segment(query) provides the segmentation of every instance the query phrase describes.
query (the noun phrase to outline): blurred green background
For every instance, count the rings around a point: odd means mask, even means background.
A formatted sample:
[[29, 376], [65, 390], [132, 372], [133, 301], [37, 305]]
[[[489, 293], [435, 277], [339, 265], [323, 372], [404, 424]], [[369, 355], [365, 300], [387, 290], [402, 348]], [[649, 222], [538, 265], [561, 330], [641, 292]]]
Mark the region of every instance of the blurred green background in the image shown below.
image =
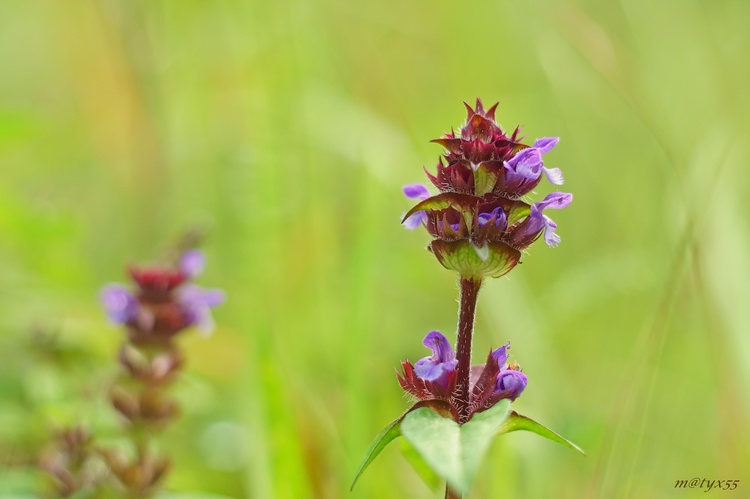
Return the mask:
[[[0, 454], [0, 492], [31, 490], [41, 479], [23, 467], [58, 426], [82, 421], [106, 435], [115, 434], [116, 420], [102, 395], [113, 374], [121, 330], [107, 323], [97, 301], [98, 288], [108, 281], [123, 281], [126, 262], [147, 262], [186, 227], [209, 227], [208, 268], [200, 283], [228, 290], [229, 302], [217, 310], [215, 336], [184, 338], [189, 364], [177, 388], [185, 415], [161, 440], [176, 462], [168, 488], [254, 498], [442, 498], [425, 487], [392, 443], [349, 493], [354, 470], [373, 436], [409, 405], [394, 378], [400, 359], [426, 356], [420, 339], [433, 328], [455, 337], [456, 280], [424, 249], [429, 239], [425, 231], [406, 232], [398, 221], [410, 204], [401, 194], [401, 184], [426, 181], [421, 166], [432, 168], [442, 148], [428, 142], [464, 120], [463, 100], [501, 101], [497, 118], [508, 130], [521, 123], [528, 139], [559, 134], [563, 141], [546, 160], [562, 169], [575, 201], [555, 217], [563, 243], [553, 250], [538, 242], [508, 277], [487, 283], [480, 297], [475, 356], [509, 340], [531, 383], [514, 407], [566, 435], [589, 452], [587, 458], [531, 434], [510, 434], [494, 443], [473, 497], [658, 498], [689, 494], [673, 487], [679, 478], [740, 479], [740, 496], [750, 490], [750, 262], [750, 176], [747, 172], [750, 127], [748, 2], [744, 0], [678, 0], [478, 2], [298, 0], [254, 1], [85, 0], [58, 2], [6, 0], [0, 4]], [[35, 338], [38, 329], [58, 331], [53, 353]], [[543, 182], [534, 200], [553, 189]]]

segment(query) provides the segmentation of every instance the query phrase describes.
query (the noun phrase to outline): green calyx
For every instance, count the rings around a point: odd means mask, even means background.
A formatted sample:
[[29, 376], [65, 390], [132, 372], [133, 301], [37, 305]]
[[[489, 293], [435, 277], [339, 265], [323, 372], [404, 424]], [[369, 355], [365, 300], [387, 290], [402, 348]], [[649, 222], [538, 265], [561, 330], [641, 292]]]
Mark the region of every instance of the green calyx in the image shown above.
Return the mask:
[[464, 239], [448, 241], [438, 239], [431, 242], [428, 248], [445, 268], [459, 273], [462, 277], [480, 280], [485, 277], [491, 277], [496, 278], [506, 274], [517, 264], [521, 256], [519, 251], [500, 241], [487, 241], [481, 246], [475, 246], [471, 241]]

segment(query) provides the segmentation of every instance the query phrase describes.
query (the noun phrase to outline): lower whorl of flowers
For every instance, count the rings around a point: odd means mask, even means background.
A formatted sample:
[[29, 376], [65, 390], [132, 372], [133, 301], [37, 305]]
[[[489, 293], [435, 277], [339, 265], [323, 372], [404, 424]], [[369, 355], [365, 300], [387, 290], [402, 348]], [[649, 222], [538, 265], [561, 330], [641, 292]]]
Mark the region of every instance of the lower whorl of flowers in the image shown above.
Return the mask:
[[520, 396], [527, 384], [527, 378], [516, 362], [508, 362], [508, 344], [489, 352], [485, 364], [471, 365], [468, 398], [457, 389], [457, 364], [456, 355], [445, 336], [438, 331], [430, 331], [422, 343], [433, 351], [432, 355], [421, 359], [414, 364], [406, 360], [402, 362], [402, 372], [397, 374], [399, 383], [405, 391], [420, 400], [443, 400], [450, 404], [457, 416], [460, 412], [459, 407], [464, 401], [468, 406], [468, 420], [474, 413], [483, 411], [493, 406], [502, 399], [514, 400]]

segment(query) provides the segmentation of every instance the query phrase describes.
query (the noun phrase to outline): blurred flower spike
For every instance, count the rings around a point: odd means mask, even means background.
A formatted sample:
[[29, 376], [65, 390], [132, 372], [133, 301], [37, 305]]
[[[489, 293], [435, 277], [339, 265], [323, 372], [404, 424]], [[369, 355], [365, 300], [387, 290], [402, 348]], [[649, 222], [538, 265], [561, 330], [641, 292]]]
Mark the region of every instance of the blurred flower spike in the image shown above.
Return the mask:
[[211, 309], [223, 303], [225, 299], [224, 291], [216, 289], [205, 289], [188, 282], [203, 271], [205, 260], [201, 251], [188, 249], [180, 258], [175, 267], [130, 267], [130, 275], [136, 286], [135, 292], [119, 284], [108, 284], [102, 289], [100, 297], [108, 317], [112, 322], [127, 326], [131, 338], [134, 342], [167, 341], [181, 331], [193, 325], [206, 334], [210, 334], [213, 328]]
[[468, 113], [467, 121], [457, 133], [453, 131], [434, 141], [447, 149], [439, 161], [434, 175], [426, 171], [427, 176], [439, 193], [431, 196], [426, 186], [419, 184], [406, 185], [403, 190], [406, 196], [420, 201], [403, 215], [402, 224], [411, 230], [423, 225], [434, 239], [428, 247], [444, 267], [468, 278], [500, 277], [510, 271], [520, 260], [521, 252], [542, 235], [549, 246], [556, 246], [560, 242], [556, 223], [543, 212], [549, 209], [562, 209], [572, 201], [572, 194], [554, 191], [542, 201], [531, 204], [521, 200], [545, 178], [554, 185], [561, 185], [564, 179], [560, 169], [545, 167], [543, 156], [557, 145], [559, 137], [538, 138], [531, 146], [523, 144], [517, 127], [509, 137], [495, 121], [496, 104], [486, 111], [478, 98], [474, 109], [465, 103]]
[[[419, 400], [442, 400], [448, 402], [454, 411], [458, 413], [457, 398], [461, 396], [456, 390], [456, 369], [457, 363], [454, 352], [445, 336], [438, 331], [430, 331], [422, 343], [433, 351], [433, 355], [421, 359], [414, 364], [406, 360], [402, 362], [402, 372], [398, 376], [399, 383], [404, 390]], [[527, 384], [527, 378], [516, 362], [508, 362], [507, 351], [511, 344], [507, 344], [490, 352], [484, 364], [471, 366], [468, 403], [469, 407], [469, 417], [475, 413], [488, 409], [501, 400], [506, 399], [513, 401], [520, 396]]]

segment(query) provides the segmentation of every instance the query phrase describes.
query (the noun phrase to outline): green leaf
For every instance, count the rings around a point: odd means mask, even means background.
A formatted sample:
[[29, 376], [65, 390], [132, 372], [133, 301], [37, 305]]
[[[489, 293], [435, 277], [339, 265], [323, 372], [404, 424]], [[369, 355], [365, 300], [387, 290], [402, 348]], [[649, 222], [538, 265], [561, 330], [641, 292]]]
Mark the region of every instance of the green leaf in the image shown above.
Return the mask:
[[442, 484], [442, 479], [434, 472], [417, 451], [407, 440], [403, 439], [402, 438], [400, 447], [403, 455], [430, 490], [437, 492], [440, 488]]
[[352, 490], [358, 479], [364, 471], [375, 459], [387, 445], [401, 434], [400, 426], [404, 418], [413, 411], [421, 409], [426, 409], [451, 417], [451, 407], [446, 401], [438, 400], [419, 401], [398, 418], [385, 427], [375, 438], [368, 449], [356, 473], [350, 488]]
[[403, 416], [395, 420], [386, 427], [377, 435], [367, 451], [364, 459], [360, 465], [356, 473], [350, 488], [350, 492], [353, 489], [359, 477], [364, 471], [375, 459], [387, 445], [401, 434], [400, 426], [403, 418]]
[[498, 431], [509, 414], [510, 401], [503, 400], [486, 411], [475, 414], [471, 420], [460, 426], [452, 419], [443, 417], [431, 409], [421, 408], [413, 411], [405, 416], [401, 424], [401, 434], [416, 450], [433, 471], [445, 479], [452, 488], [462, 494], [469, 493], [482, 460], [494, 436]]
[[521, 415], [514, 411], [511, 411], [510, 415], [505, 421], [496, 435], [500, 435], [520, 430], [529, 431], [566, 446], [579, 452], [585, 456], [585, 452], [575, 444], [553, 431], [528, 417]]

